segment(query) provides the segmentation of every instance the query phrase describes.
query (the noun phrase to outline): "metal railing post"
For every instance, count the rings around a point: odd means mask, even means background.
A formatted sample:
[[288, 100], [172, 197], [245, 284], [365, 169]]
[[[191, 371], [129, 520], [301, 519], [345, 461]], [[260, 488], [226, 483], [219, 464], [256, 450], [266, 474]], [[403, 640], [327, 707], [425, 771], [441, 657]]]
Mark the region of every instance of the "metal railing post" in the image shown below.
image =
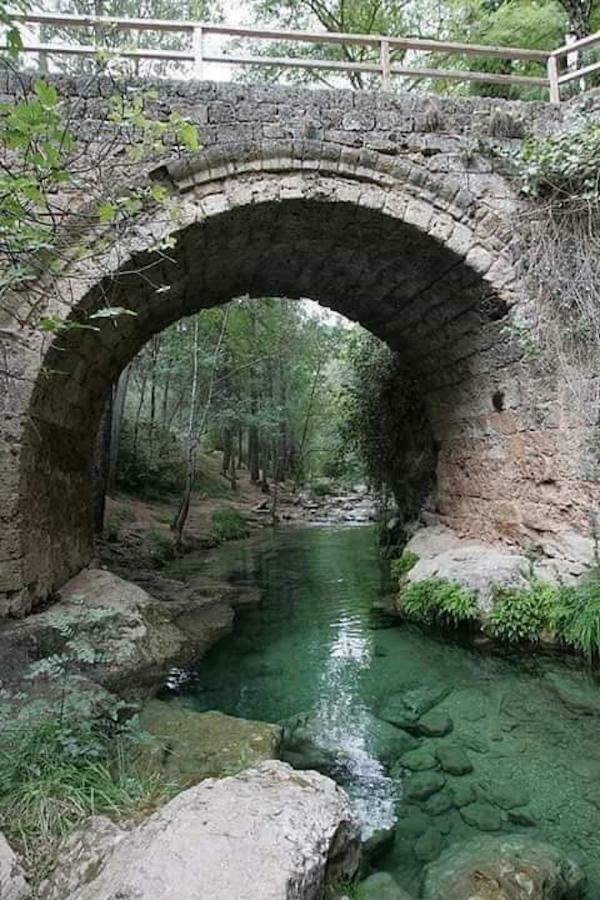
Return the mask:
[[202, 26], [194, 26], [192, 44], [193, 44], [194, 68], [194, 78], [198, 80], [202, 80], [203, 74], [204, 38], [204, 35]]
[[382, 74], [382, 85], [384, 90], [387, 91], [391, 90], [391, 77], [390, 50], [389, 41], [383, 38], [380, 43], [380, 59]]
[[561, 95], [559, 79], [559, 68], [557, 56], [553, 55], [548, 57], [547, 66], [547, 71], [549, 86], [550, 102], [554, 104], [560, 104], [561, 100]]

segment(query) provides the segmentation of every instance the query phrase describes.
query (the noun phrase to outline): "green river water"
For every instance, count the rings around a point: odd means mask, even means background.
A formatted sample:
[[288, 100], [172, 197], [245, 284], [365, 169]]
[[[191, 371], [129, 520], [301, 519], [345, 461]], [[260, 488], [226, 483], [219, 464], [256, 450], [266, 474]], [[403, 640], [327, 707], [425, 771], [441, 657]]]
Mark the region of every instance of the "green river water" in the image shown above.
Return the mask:
[[[232, 715], [275, 722], [306, 713], [315, 743], [328, 752], [328, 770], [349, 792], [365, 833], [396, 823], [393, 848], [377, 861], [377, 867], [391, 872], [402, 886], [416, 895], [424, 865], [444, 848], [478, 834], [480, 828], [498, 833], [526, 832], [562, 847], [583, 863], [589, 879], [589, 900], [600, 899], [600, 686], [579, 663], [546, 655], [491, 653], [422, 632], [372, 609], [389, 587], [386, 567], [378, 561], [372, 528], [358, 527], [288, 527], [246, 542], [228, 543], [204, 561], [187, 558], [183, 568], [190, 581], [207, 573], [261, 589], [261, 604], [237, 614], [235, 630], [189, 671], [175, 673], [164, 693], [198, 710], [217, 709]], [[379, 717], [392, 697], [409, 693], [446, 696], [434, 708], [451, 719], [452, 732], [442, 737], [412, 737]], [[425, 757], [441, 745], [462, 749], [474, 768], [464, 775], [443, 774], [444, 786], [428, 797], [415, 797], [414, 774], [398, 761], [409, 748], [406, 740], [419, 748], [418, 757]], [[432, 776], [432, 769], [417, 775]]]

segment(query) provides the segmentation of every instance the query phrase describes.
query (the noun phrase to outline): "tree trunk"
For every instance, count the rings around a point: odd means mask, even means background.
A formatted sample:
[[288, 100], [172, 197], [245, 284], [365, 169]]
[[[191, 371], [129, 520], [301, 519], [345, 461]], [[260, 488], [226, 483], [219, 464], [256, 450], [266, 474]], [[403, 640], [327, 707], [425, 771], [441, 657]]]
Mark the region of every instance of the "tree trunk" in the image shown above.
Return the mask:
[[206, 421], [212, 400], [220, 351], [226, 329], [229, 311], [225, 309], [218, 340], [215, 349], [206, 401], [199, 425], [195, 425], [198, 385], [198, 317], [195, 318], [194, 337], [193, 373], [187, 436], [186, 473], [184, 489], [178, 510], [171, 527], [176, 536], [176, 548], [180, 551], [183, 545], [183, 533], [189, 510], [194, 481], [197, 449], [202, 438]]
[[94, 527], [96, 533], [100, 534], [103, 530], [107, 487], [111, 434], [111, 422], [113, 410], [112, 396], [110, 397], [106, 405], [97, 437], [94, 458], [93, 481], [93, 505]]
[[223, 450], [222, 473], [225, 477], [226, 476], [230, 468], [232, 456], [233, 456], [233, 435], [231, 430], [229, 427], [225, 427], [223, 431]]
[[116, 488], [121, 430], [130, 374], [130, 363], [121, 373], [114, 391], [113, 398], [110, 428], [108, 470], [106, 491], [109, 495], [114, 494]]

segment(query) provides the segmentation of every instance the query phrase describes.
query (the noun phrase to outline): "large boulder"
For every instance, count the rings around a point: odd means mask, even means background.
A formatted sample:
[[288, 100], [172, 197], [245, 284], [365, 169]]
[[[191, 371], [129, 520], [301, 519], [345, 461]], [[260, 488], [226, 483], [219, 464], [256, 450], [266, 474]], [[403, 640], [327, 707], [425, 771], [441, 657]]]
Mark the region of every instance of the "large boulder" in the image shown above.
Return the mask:
[[143, 709], [140, 718], [140, 726], [155, 739], [146, 746], [146, 751], [171, 777], [189, 784], [194, 784], [205, 778], [228, 775], [270, 759], [277, 759], [280, 754], [282, 728], [277, 725], [229, 716], [217, 711], [199, 713], [172, 702], [152, 700]]
[[145, 692], [146, 687], [155, 685], [173, 665], [182, 664], [205, 653], [210, 646], [231, 630], [234, 615], [232, 606], [200, 593], [195, 600], [165, 602], [154, 598], [142, 588], [108, 571], [90, 568], [82, 571], [63, 586], [60, 600], [47, 610], [12, 625], [0, 637], [21, 649], [14, 674], [21, 676], [28, 663], [64, 651], [64, 640], [56, 626], [57, 616], [76, 622], [77, 637], [99, 652], [95, 661], [74, 659], [70, 668], [104, 686], [130, 695]]
[[492, 606], [492, 596], [495, 586], [525, 588], [527, 584], [528, 561], [524, 556], [509, 552], [505, 547], [489, 545], [476, 540], [460, 538], [444, 526], [438, 525], [420, 529], [407, 544], [405, 551], [414, 553], [420, 558], [407, 575], [407, 583], [417, 582], [432, 578], [444, 579], [458, 584], [475, 595], [481, 614], [489, 612]]
[[564, 853], [554, 846], [519, 835], [504, 837], [481, 837], [462, 845], [453, 845], [427, 868], [422, 896], [426, 900], [531, 900], [579, 900], [583, 895], [586, 879], [580, 867]]
[[64, 840], [58, 850], [52, 874], [40, 887], [38, 893], [41, 900], [64, 900], [72, 895], [76, 890], [92, 881], [97, 875], [106, 859], [128, 832], [105, 816], [94, 816], [87, 820]]
[[22, 869], [16, 855], [2, 834], [0, 832], [0, 896], [1, 900], [26, 900], [30, 895], [30, 891]]
[[314, 772], [298, 773], [282, 762], [270, 761], [229, 778], [206, 781], [180, 794], [119, 843], [95, 879], [64, 900], [202, 900], [317, 900], [322, 897], [326, 884], [352, 879], [358, 869], [360, 853], [359, 829], [346, 794], [331, 780]]

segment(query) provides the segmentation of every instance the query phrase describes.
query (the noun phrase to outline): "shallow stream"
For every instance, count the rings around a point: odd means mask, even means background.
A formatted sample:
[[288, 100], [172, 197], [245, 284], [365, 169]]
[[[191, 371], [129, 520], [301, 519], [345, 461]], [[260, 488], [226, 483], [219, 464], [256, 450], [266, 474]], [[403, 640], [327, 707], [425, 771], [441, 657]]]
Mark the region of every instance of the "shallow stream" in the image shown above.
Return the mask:
[[[494, 654], [428, 634], [377, 612], [372, 606], [390, 589], [386, 567], [378, 562], [373, 531], [367, 527], [289, 527], [250, 541], [227, 544], [204, 561], [188, 558], [183, 566], [188, 580], [208, 573], [260, 588], [261, 604], [238, 614], [234, 633], [220, 642], [197, 665], [174, 680], [165, 692], [198, 710], [218, 709], [231, 715], [274, 722], [304, 714], [301, 724], [321, 753], [324, 766], [350, 793], [366, 834], [395, 822], [395, 844], [376, 862], [416, 896], [423, 867], [449, 845], [485, 831], [495, 833], [525, 832], [556, 844], [580, 859], [589, 877], [589, 900], [600, 899], [600, 686], [579, 663], [550, 656]], [[393, 707], [408, 702], [427, 708], [432, 735], [401, 729], [383, 720], [397, 716]], [[464, 775], [428, 767], [437, 748], [450, 749], [457, 768], [473, 768]]]

